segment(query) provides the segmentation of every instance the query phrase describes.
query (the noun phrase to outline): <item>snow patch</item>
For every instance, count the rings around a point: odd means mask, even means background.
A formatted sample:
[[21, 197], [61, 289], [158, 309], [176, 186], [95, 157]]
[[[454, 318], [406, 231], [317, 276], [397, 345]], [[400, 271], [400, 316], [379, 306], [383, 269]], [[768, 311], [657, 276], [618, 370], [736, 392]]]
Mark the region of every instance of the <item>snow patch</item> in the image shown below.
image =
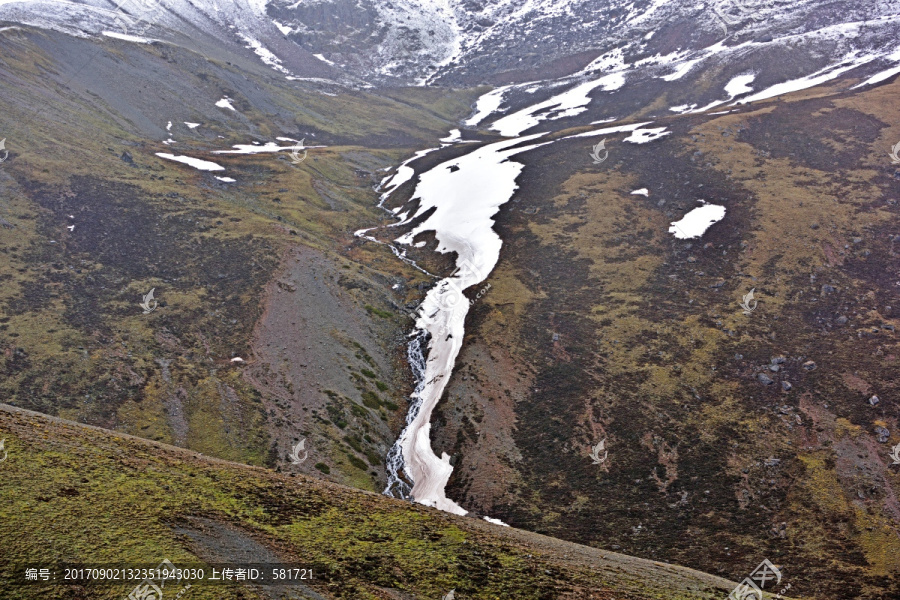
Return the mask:
[[711, 226], [724, 218], [726, 211], [724, 206], [709, 204], [701, 200], [703, 205], [694, 209], [689, 212], [680, 220], [676, 222], [672, 222], [668, 231], [673, 234], [677, 239], [689, 239], [701, 237], [707, 230]]
[[[381, 206], [394, 191], [412, 178], [415, 173], [414, 169], [408, 166], [408, 164], [430, 153], [440, 149], [441, 148], [428, 148], [430, 149], [421, 150], [417, 152], [410, 158], [403, 162], [397, 169], [393, 176], [386, 177], [378, 187], [379, 191], [386, 186], [386, 188], [380, 197], [379, 207]], [[403, 207], [396, 207], [393, 212], [397, 213]]]
[[870, 55], [856, 56], [857, 52], [855, 51], [845, 57], [840, 63], [827, 67], [809, 75], [801, 78], [776, 84], [757, 93], [736, 102], [736, 104], [745, 104], [786, 94], [814, 87], [831, 80], [835, 79], [844, 73], [876, 59], [878, 55]]
[[623, 141], [639, 144], [643, 144], [660, 138], [671, 133], [666, 131], [666, 127], [660, 127], [662, 128], [646, 129], [635, 129], [630, 136], [624, 139]]
[[329, 65], [334, 66], [335, 64], [334, 62], [329, 60], [322, 55], [324, 54], [318, 53], [317, 54], [313, 54], [314, 57], [324, 62]]
[[729, 95], [730, 99], [742, 94], [752, 92], [753, 88], [748, 85], [755, 80], [756, 74], [754, 73], [745, 74], [739, 75], [730, 80], [724, 89]]
[[865, 81], [850, 88], [854, 89], [868, 85], [879, 83], [895, 75], [900, 72], [900, 66], [897, 66], [879, 73], [869, 78]]
[[154, 153], [159, 157], [188, 165], [203, 171], [224, 171], [225, 168], [213, 162], [194, 158], [186, 156], [178, 156], [166, 153]]
[[[900, 72], [900, 65], [894, 67], [878, 73], [870, 77], [861, 83], [854, 86], [850, 89], [856, 89], [868, 85], [879, 83], [891, 77]], [[897, 51], [885, 57], [885, 59], [896, 62], [900, 62], [900, 50]]]
[[705, 57], [703, 57], [693, 60], [687, 61], [679, 65], [674, 73], [660, 77], [666, 81], [674, 81], [680, 79], [690, 71], [697, 64], [702, 61]]
[[[437, 456], [433, 452], [430, 439], [431, 415], [445, 388], [462, 345], [465, 319], [470, 307], [461, 291], [485, 280], [498, 261], [502, 241], [493, 229], [494, 217], [502, 205], [509, 201], [517, 188], [516, 180], [525, 165], [508, 160], [514, 155], [544, 145], [540, 143], [522, 146], [544, 134], [537, 134], [482, 146], [466, 155], [444, 162], [421, 175], [411, 201], [419, 200], [417, 211], [405, 220], [404, 224], [428, 214], [427, 219], [395, 241], [408, 246], [420, 232], [433, 231], [438, 244], [436, 250], [441, 253], [456, 252], [456, 271], [429, 291], [420, 309], [416, 329], [430, 334], [427, 358], [420, 382], [412, 396], [411, 419], [394, 446], [400, 449], [407, 478], [414, 483], [411, 494], [416, 502], [461, 515], [467, 511], [445, 496], [445, 487], [453, 470], [448, 453]], [[397, 477], [393, 473], [389, 478], [389, 491]]]
[[112, 31], [103, 31], [100, 33], [104, 36], [112, 38], [135, 43], [148, 44], [152, 43], [158, 40], [125, 34]]
[[495, 121], [491, 127], [505, 137], [515, 137], [545, 120], [553, 120], [577, 115], [587, 110], [587, 106], [591, 101], [589, 93], [598, 87], [606, 91], [613, 91], [622, 87], [625, 82], [624, 73], [616, 72], [607, 75], [596, 80], [585, 82], [547, 100], [528, 107]]
[[[318, 83], [322, 83], [332, 85], [341, 85], [340, 82], [325, 78], [313, 77], [307, 77], [287, 76], [286, 79], [290, 81], [305, 81]], [[325, 95], [332, 96], [336, 96], [336, 94], [333, 94], [322, 91], [321, 93]]]
[[223, 97], [222, 99], [215, 103], [215, 106], [222, 108], [226, 108], [236, 112], [236, 109], [232, 105], [233, 100], [227, 97]]
[[440, 139], [441, 142], [446, 143], [453, 143], [461, 140], [461, 131], [458, 129], [454, 129], [450, 131], [448, 136]]
[[579, 73], [585, 74], [600, 71], [609, 72], [623, 70], [627, 66], [624, 60], [623, 48], [616, 48], [596, 58]]
[[476, 103], [475, 110], [475, 114], [463, 123], [466, 127], [473, 127], [495, 112], [499, 109], [503, 101], [505, 93], [513, 86], [509, 85], [497, 88], [479, 97]]
[[262, 45], [261, 41], [243, 34], [238, 34], [247, 44], [247, 48], [252, 50], [263, 62], [274, 69], [287, 75], [291, 75], [290, 71], [283, 66], [281, 60], [273, 53]]
[[622, 132], [631, 132], [642, 126], [649, 124], [653, 122], [642, 122], [632, 124], [609, 127], [568, 136], [562, 139], [568, 139], [586, 137], [591, 137], [608, 134]]
[[257, 143], [253, 144], [236, 144], [231, 146], [237, 150], [224, 150], [212, 151], [213, 154], [253, 154], [278, 152], [284, 150], [291, 151], [295, 149], [300, 150], [315, 148], [322, 148], [327, 147], [322, 145], [316, 146], [298, 146], [296, 145], [283, 147], [274, 142], [268, 142], [263, 145]]
[[290, 34], [293, 30], [292, 28], [286, 25], [282, 24], [275, 20], [271, 21], [279, 30], [282, 34], [286, 36]]

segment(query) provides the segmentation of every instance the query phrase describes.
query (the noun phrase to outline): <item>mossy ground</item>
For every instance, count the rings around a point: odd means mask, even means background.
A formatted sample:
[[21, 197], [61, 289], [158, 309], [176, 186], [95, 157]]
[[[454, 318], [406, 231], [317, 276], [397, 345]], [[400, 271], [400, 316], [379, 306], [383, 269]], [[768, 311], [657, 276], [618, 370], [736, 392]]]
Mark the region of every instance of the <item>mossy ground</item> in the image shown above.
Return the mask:
[[[286, 563], [313, 567], [316, 576], [305, 584], [326, 598], [401, 598], [403, 592], [421, 598], [441, 598], [453, 588], [459, 598], [497, 599], [610, 598], [715, 598], [727, 593], [729, 582], [682, 569], [584, 548], [494, 526], [299, 475], [289, 477], [270, 470], [205, 458], [189, 451], [5, 408], [0, 409], [0, 431], [9, 457], [1, 463], [0, 492], [5, 500], [0, 511], [0, 543], [4, 549], [0, 594], [11, 600], [38, 598], [123, 598], [134, 585], [48, 586], [15, 584], [9, 577], [17, 576], [21, 584], [24, 565], [54, 567], [57, 562], [92, 564], [157, 564], [166, 558], [177, 566], [208, 564], [203, 550], [186, 533], [198, 517], [228, 527], [249, 544], [261, 544]], [[247, 586], [196, 586], [190, 590], [189, 599], [266, 598]]]

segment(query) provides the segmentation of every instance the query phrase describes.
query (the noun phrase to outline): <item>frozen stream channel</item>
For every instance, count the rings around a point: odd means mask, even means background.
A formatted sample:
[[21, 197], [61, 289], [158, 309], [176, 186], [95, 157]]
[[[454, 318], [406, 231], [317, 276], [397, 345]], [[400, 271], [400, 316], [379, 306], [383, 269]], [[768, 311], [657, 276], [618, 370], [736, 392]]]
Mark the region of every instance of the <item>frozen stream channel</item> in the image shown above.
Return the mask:
[[[515, 181], [525, 165], [508, 160], [513, 156], [544, 144], [526, 144], [544, 134], [536, 134], [485, 145], [464, 156], [444, 162], [421, 175], [411, 200], [419, 200], [419, 209], [397, 226], [408, 223], [434, 209], [433, 213], [411, 231], [397, 239], [397, 243], [410, 245], [419, 233], [433, 231], [438, 242], [437, 252], [455, 252], [457, 269], [428, 292], [421, 306], [409, 352], [410, 361], [418, 381], [407, 418], [407, 424], [388, 456], [388, 486], [385, 493], [409, 497], [420, 503], [458, 514], [466, 514], [466, 510], [445, 496], [445, 487], [452, 472], [449, 455], [436, 456], [432, 450], [430, 437], [431, 415], [443, 393], [462, 345], [465, 319], [470, 305], [462, 292], [486, 279], [497, 263], [502, 241], [493, 229], [494, 217], [502, 205], [509, 201], [517, 188]], [[412, 490], [400, 477], [401, 471], [413, 485]], [[421, 349], [426, 333], [430, 336], [426, 350]]]

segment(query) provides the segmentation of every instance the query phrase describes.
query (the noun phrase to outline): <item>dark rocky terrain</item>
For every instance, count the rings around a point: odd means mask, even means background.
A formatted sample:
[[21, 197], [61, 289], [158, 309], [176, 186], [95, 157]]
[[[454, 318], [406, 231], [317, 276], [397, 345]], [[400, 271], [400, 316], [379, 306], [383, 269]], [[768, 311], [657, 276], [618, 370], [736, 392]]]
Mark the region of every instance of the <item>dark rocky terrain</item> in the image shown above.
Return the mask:
[[[572, 140], [524, 155], [526, 166], [554, 164], [554, 169], [526, 168], [516, 197], [496, 225], [506, 243], [488, 293], [474, 304], [463, 352], [435, 420], [434, 449], [452, 454], [457, 462], [448, 495], [514, 526], [641, 556], [666, 559], [737, 579], [759, 556], [777, 557], [797, 591], [832, 598], [890, 598], [898, 586], [898, 468], [888, 455], [897, 439], [897, 272], [898, 186], [888, 153], [898, 116], [891, 102], [897, 83], [851, 96], [823, 88], [718, 117], [675, 117], [663, 122], [674, 134], [642, 147], [609, 139], [610, 159], [601, 167], [590, 167], [589, 142]], [[700, 240], [677, 240], [665, 231], [669, 223], [695, 206], [698, 197], [726, 205], [729, 213]], [[592, 445], [605, 438], [608, 461], [599, 467], [588, 458]], [[738, 303], [755, 288], [758, 309], [746, 317]], [[649, 197], [629, 193], [646, 186]]]

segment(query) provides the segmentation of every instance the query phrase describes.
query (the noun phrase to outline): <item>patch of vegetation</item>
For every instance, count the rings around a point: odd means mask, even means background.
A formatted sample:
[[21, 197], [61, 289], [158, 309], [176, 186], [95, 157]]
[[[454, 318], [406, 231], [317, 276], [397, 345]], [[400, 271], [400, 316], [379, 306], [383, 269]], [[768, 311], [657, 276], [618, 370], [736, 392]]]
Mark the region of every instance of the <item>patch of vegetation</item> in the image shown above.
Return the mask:
[[346, 456], [351, 465], [358, 469], [365, 471], [367, 470], [368, 466], [367, 464], [356, 456], [351, 454], [346, 454]]
[[389, 318], [393, 317], [393, 313], [373, 306], [368, 304], [366, 304], [364, 308], [369, 312], [378, 316], [382, 318]]
[[[717, 598], [729, 591], [685, 569], [672, 576], [671, 567], [640, 561], [641, 576], [636, 578], [624, 556], [607, 562], [598, 551], [589, 561], [574, 561], [542, 538], [524, 539], [499, 528], [488, 529], [466, 518], [297, 475], [291, 477], [260, 468], [207, 460], [187, 451], [36, 416], [0, 410], [0, 425], [9, 455], [0, 478], [0, 538], [6, 564], [53, 564], [62, 559], [86, 563], [144, 563], [169, 558], [176, 566], [206, 562], [186, 545], [178, 528], [189, 528], [196, 515], [228, 526], [232, 536], [250, 537], [282, 554], [286, 561], [312, 565], [318, 575], [308, 584], [319, 593], [334, 599], [371, 600], [383, 597], [385, 588], [420, 597], [437, 598], [455, 588], [458, 594], [477, 599], [532, 600], [560, 597], [564, 589], [578, 589], [598, 597], [628, 597], [637, 600]], [[189, 593], [199, 600], [236, 600], [254, 597], [247, 588], [197, 585]], [[131, 584], [94, 587], [75, 596], [101, 600], [122, 600], [135, 586]], [[9, 584], [9, 579], [0, 578], [0, 597], [11, 600], [35, 599], [35, 588]], [[61, 600], [73, 597], [73, 586], [40, 587], [41, 600]], [[361, 459], [348, 457], [355, 468], [369, 469]], [[317, 463], [314, 468], [328, 474], [328, 465]]]
[[360, 437], [355, 434], [350, 435], [345, 435], [343, 438], [344, 442], [346, 443], [358, 452], [362, 452], [363, 450], [361, 443], [362, 441]]
[[378, 410], [382, 404], [382, 400], [378, 395], [371, 391], [367, 390], [362, 393], [362, 401], [365, 406], [374, 410]]
[[384, 461], [378, 453], [371, 449], [365, 449], [364, 453], [367, 459], [372, 466], [377, 466], [382, 465]]
[[334, 402], [328, 402], [325, 406], [327, 412], [328, 412], [331, 422], [341, 429], [345, 429], [348, 424], [343, 410], [341, 406]]

